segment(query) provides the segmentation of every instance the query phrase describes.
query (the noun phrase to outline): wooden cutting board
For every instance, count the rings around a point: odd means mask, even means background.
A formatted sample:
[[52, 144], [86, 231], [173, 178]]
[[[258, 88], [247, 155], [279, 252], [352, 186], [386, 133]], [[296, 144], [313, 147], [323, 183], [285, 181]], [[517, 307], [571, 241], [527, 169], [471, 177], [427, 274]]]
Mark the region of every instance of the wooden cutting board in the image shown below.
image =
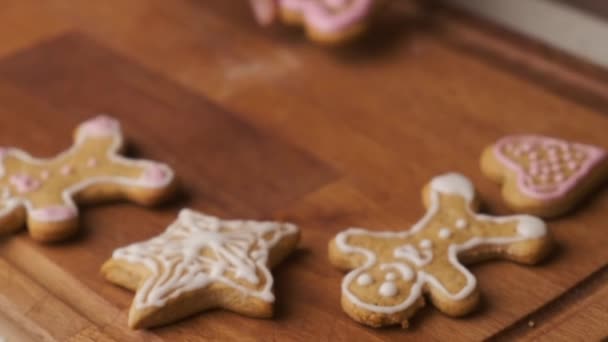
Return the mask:
[[[344, 49], [327, 49], [308, 44], [298, 31], [278, 27], [265, 30], [256, 26], [244, 1], [141, 0], [73, 1], [1, 0], [0, 21], [0, 145], [18, 146], [38, 156], [50, 156], [70, 146], [72, 129], [81, 121], [98, 113], [109, 113], [121, 120], [130, 143], [128, 155], [165, 161], [173, 165], [183, 184], [179, 197], [154, 211], [123, 202], [82, 209], [81, 233], [71, 241], [50, 245], [35, 244], [24, 232], [0, 240], [0, 335], [12, 341], [68, 340], [79, 341], [319, 340], [332, 341], [420, 339], [459, 340], [542, 338], [549, 340], [594, 340], [608, 336], [608, 190], [600, 189], [578, 211], [548, 223], [559, 245], [549, 259], [538, 267], [525, 267], [506, 262], [490, 262], [472, 267], [483, 294], [483, 305], [473, 314], [461, 319], [448, 318], [429, 306], [417, 314], [410, 330], [365, 328], [348, 318], [339, 307], [341, 273], [327, 262], [327, 242], [341, 229], [354, 225], [378, 229], [406, 229], [423, 215], [419, 191], [430, 178], [445, 171], [460, 171], [473, 179], [491, 214], [509, 213], [499, 197], [499, 188], [482, 176], [477, 163], [482, 148], [504, 134], [529, 132], [553, 135], [608, 147], [608, 73], [441, 6], [422, 6], [404, 2], [393, 5], [371, 35]], [[304, 237], [298, 250], [275, 270], [277, 302], [275, 320], [257, 320], [218, 310], [197, 315], [179, 323], [148, 331], [130, 331], [125, 320], [133, 294], [103, 281], [98, 269], [115, 248], [156, 235], [172, 221], [179, 209], [185, 206], [225, 217], [290, 220], [300, 225]]]

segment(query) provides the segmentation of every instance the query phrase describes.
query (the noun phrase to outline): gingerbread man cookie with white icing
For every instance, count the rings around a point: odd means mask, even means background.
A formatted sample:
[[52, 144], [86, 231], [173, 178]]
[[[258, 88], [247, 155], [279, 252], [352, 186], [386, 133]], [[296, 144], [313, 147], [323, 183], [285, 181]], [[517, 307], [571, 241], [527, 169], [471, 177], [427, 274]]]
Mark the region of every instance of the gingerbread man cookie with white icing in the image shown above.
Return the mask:
[[174, 173], [168, 166], [152, 161], [129, 159], [118, 155], [124, 144], [119, 123], [115, 119], [105, 116], [100, 116], [80, 124], [75, 133], [75, 141], [72, 147], [53, 158], [41, 159], [32, 157], [24, 151], [14, 148], [0, 148], [0, 234], [7, 234], [22, 228], [26, 223], [32, 238], [42, 241], [56, 241], [64, 239], [71, 235], [78, 229], [78, 209], [74, 201], [93, 202], [110, 199], [125, 198], [144, 205], [153, 205], [166, 198], [174, 189]]
[[515, 135], [504, 137], [493, 145], [486, 148], [481, 156], [481, 169], [486, 176], [495, 181], [502, 184], [502, 194], [505, 201], [513, 210], [532, 214], [544, 217], [551, 217], [560, 215], [568, 211], [599, 184], [608, 178], [608, 154], [605, 150], [598, 147], [537, 135]]
[[399, 231], [372, 231], [353, 227], [340, 233], [329, 243], [329, 256], [332, 264], [341, 269], [350, 271], [342, 280], [342, 307], [349, 316], [360, 323], [374, 327], [399, 324], [406, 328], [412, 315], [425, 304], [425, 294], [429, 297], [431, 303], [442, 312], [451, 316], [462, 316], [473, 310], [479, 301], [479, 294], [476, 277], [462, 264], [492, 258], [502, 258], [526, 264], [536, 263], [549, 252], [551, 241], [545, 223], [538, 218], [526, 215], [495, 217], [475, 213], [478, 203], [473, 184], [465, 177], [454, 172], [435, 177], [423, 190], [423, 198], [427, 211], [425, 216], [409, 230]]
[[375, 12], [385, 0], [279, 0], [278, 3], [281, 20], [289, 25], [302, 26], [311, 40], [322, 43], [330, 44], [339, 43], [346, 41], [361, 34], [367, 27]]
[[265, 318], [272, 316], [274, 297], [272, 292], [273, 278], [269, 269], [283, 260], [295, 247], [299, 239], [299, 230], [295, 225], [287, 223], [254, 221], [224, 220], [187, 209], [183, 209], [174, 223], [163, 233], [149, 240], [115, 250], [111, 258], [102, 266], [102, 272], [109, 281], [136, 292], [129, 314], [128, 325], [132, 328], [144, 328], [167, 324], [210, 308], [224, 308], [250, 317]]

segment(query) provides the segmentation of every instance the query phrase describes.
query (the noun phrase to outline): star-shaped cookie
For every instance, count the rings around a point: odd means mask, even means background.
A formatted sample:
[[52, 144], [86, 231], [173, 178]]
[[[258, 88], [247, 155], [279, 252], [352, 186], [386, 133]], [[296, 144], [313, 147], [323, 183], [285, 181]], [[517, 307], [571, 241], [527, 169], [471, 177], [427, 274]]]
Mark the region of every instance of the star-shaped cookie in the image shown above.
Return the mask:
[[513, 135], [504, 137], [491, 146], [485, 149], [481, 158], [481, 168], [485, 175], [495, 181], [502, 184], [502, 192], [505, 202], [514, 210], [544, 217], [551, 217], [560, 215], [568, 211], [599, 184], [608, 179], [608, 152], [600, 147], [589, 145], [538, 135]]
[[273, 278], [269, 269], [285, 258], [295, 247], [299, 239], [299, 230], [295, 225], [287, 223], [255, 221], [225, 220], [183, 208], [175, 222], [170, 225], [165, 232], [149, 240], [115, 250], [111, 258], [102, 266], [102, 273], [109, 281], [136, 292], [129, 314], [129, 326], [133, 328], [144, 328], [167, 324], [211, 308], [224, 308], [247, 316], [263, 318], [272, 316], [274, 297], [272, 292]]

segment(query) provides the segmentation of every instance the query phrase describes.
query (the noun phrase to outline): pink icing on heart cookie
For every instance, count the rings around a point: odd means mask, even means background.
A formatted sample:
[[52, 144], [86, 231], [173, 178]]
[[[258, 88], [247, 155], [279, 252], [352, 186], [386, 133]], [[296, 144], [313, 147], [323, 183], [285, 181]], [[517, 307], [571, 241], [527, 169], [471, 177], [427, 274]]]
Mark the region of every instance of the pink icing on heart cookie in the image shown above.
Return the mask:
[[502, 163], [517, 174], [518, 189], [528, 196], [543, 200], [548, 200], [560, 197], [572, 190], [598, 163], [606, 157], [606, 151], [594, 146], [568, 142], [563, 140], [534, 135], [523, 135], [519, 136], [508, 136], [498, 141], [495, 146], [496, 158]]

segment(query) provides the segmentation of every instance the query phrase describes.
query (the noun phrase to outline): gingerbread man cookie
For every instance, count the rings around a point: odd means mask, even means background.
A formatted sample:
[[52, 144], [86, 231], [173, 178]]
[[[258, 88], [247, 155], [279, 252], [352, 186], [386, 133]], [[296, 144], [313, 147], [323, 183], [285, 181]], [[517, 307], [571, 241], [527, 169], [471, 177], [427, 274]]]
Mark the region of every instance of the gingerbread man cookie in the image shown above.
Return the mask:
[[176, 220], [163, 234], [146, 241], [115, 250], [112, 258], [103, 265], [102, 272], [109, 281], [137, 292], [129, 313], [129, 327], [142, 328], [166, 324], [207, 309], [221, 307], [247, 316], [263, 318], [272, 316], [274, 297], [272, 291], [273, 279], [269, 269], [286, 257], [295, 247], [299, 239], [299, 229], [293, 224], [273, 222], [223, 220], [187, 209], [183, 209]]
[[505, 137], [484, 150], [481, 159], [481, 168], [485, 175], [497, 182], [503, 184], [502, 193], [507, 204], [514, 210], [546, 217], [557, 216], [569, 210], [583, 197], [602, 181], [608, 178], [608, 153], [599, 147], [566, 141], [548, 137], [535, 135], [515, 135]]
[[174, 180], [173, 171], [166, 165], [150, 161], [128, 159], [117, 154], [124, 145], [119, 123], [114, 119], [104, 116], [99, 116], [81, 124], [75, 131], [75, 143], [71, 148], [55, 157], [48, 159], [34, 158], [22, 150], [11, 148], [0, 149], [0, 234], [9, 233], [21, 228], [26, 221], [31, 237], [41, 241], [55, 241], [63, 239], [74, 233], [77, 228], [78, 209], [73, 201], [93, 202], [109, 199], [126, 198], [144, 205], [152, 205], [165, 198], [173, 188]]
[[366, 28], [373, 14], [384, 0], [279, 0], [279, 9], [281, 18], [285, 23], [304, 27], [310, 39], [322, 43], [340, 43], [356, 36], [363, 32]]
[[470, 181], [460, 174], [450, 173], [435, 178], [423, 189], [423, 198], [427, 211], [426, 215], [408, 231], [371, 231], [354, 227], [340, 233], [329, 243], [329, 255], [332, 264], [349, 272], [342, 280], [342, 306], [345, 312], [356, 321], [374, 327], [400, 324], [407, 328], [410, 317], [426, 303], [422, 294], [427, 294], [432, 304], [441, 311], [452, 316], [461, 316], [473, 310], [479, 299], [476, 278], [462, 264], [499, 257], [527, 264], [537, 263], [548, 252], [551, 240], [543, 220], [527, 215], [496, 217], [474, 213], [478, 203], [474, 188]]

